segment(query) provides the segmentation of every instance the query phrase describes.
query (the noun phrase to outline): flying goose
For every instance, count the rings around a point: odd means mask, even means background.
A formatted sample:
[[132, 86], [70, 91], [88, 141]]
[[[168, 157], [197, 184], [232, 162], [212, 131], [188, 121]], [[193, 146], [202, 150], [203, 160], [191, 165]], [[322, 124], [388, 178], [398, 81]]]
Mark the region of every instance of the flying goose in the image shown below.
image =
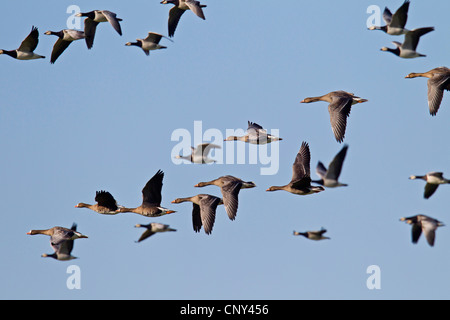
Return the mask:
[[417, 244], [422, 233], [423, 232], [429, 245], [433, 247], [435, 242], [435, 233], [438, 227], [445, 226], [442, 222], [424, 215], [416, 215], [416, 216], [404, 218], [404, 217], [399, 220], [404, 221], [412, 226], [412, 243]]
[[[56, 260], [65, 261], [76, 259], [78, 258], [71, 255], [74, 245], [74, 240], [64, 240], [60, 245], [57, 251], [56, 251], [52, 254], [42, 254], [41, 257], [48, 257], [56, 259]], [[72, 231], [76, 231], [78, 226], [74, 223], [71, 228]]]
[[349, 93], [344, 91], [334, 91], [322, 96], [306, 98], [300, 102], [303, 103], [310, 103], [320, 101], [324, 101], [329, 103], [328, 109], [330, 116], [331, 125], [336, 141], [340, 143], [344, 141], [347, 123], [347, 119], [350, 114], [352, 105], [359, 103], [367, 102], [368, 100], [355, 96], [353, 93]]
[[119, 207], [116, 201], [112, 195], [109, 192], [101, 190], [103, 191], [96, 191], [96, 195], [95, 200], [97, 203], [93, 205], [84, 203], [78, 203], [74, 208], [87, 208], [101, 214], [110, 215], [115, 215], [119, 213]]
[[213, 144], [207, 143], [202, 143], [204, 144], [200, 144], [195, 148], [191, 147], [191, 154], [187, 156], [183, 156], [179, 155], [176, 156], [177, 159], [182, 159], [187, 160], [193, 163], [200, 164], [204, 164], [213, 163], [217, 160], [213, 160], [207, 157], [211, 149], [216, 148], [220, 149], [222, 147], [221, 146]]
[[140, 242], [148, 238], [156, 233], [167, 232], [175, 232], [176, 230], [177, 229], [170, 228], [170, 226], [166, 224], [156, 223], [151, 223], [149, 224], [136, 224], [135, 227], [138, 228], [147, 228], [144, 232], [140, 237], [137, 242]]
[[425, 186], [424, 195], [424, 199], [429, 199], [435, 192], [441, 183], [442, 184], [450, 184], [450, 180], [447, 179], [443, 177], [443, 173], [441, 172], [430, 172], [425, 175], [421, 176], [419, 176], [413, 175], [408, 178], [412, 180], [419, 179], [421, 179], [427, 182]]
[[274, 141], [279, 141], [284, 139], [266, 133], [268, 132], [261, 126], [255, 123], [248, 121], [248, 126], [246, 135], [240, 137], [236, 136], [231, 136], [227, 137], [224, 141], [232, 141], [236, 140], [241, 141], [252, 144], [265, 144], [270, 143]]
[[168, 26], [169, 37], [173, 37], [178, 24], [181, 17], [185, 11], [190, 10], [196, 14], [201, 19], [206, 20], [202, 8], [207, 7], [198, 1], [192, 0], [164, 0], [159, 3], [164, 4], [171, 4], [175, 6], [169, 11], [169, 15]]
[[195, 232], [200, 232], [202, 225], [207, 236], [211, 234], [214, 226], [217, 206], [223, 204], [223, 200], [218, 197], [206, 194], [200, 194], [195, 196], [184, 198], [177, 198], [171, 202], [174, 203], [193, 202], [193, 207], [192, 216], [193, 228]]
[[30, 230], [26, 235], [38, 235], [38, 234], [50, 236], [50, 241], [51, 245], [55, 252], [58, 252], [65, 241], [70, 240], [74, 240], [84, 238], [88, 238], [88, 237], [75, 230], [57, 226], [52, 228], [44, 230]]
[[241, 189], [257, 187], [254, 182], [246, 182], [240, 179], [230, 175], [226, 175], [218, 178], [214, 180], [207, 182], [201, 182], [195, 185], [195, 187], [204, 187], [210, 185], [214, 185], [220, 187], [223, 198], [223, 202], [227, 213], [230, 220], [235, 220], [236, 215], [238, 207], [238, 196]]
[[409, 31], [405, 34], [404, 40], [403, 44], [395, 41], [391, 42], [396, 45], [395, 49], [385, 47], [381, 48], [381, 51], [387, 51], [392, 53], [402, 58], [408, 59], [420, 57], [426, 57], [426, 55], [421, 54], [416, 51], [421, 36], [422, 36], [432, 31], [434, 31], [434, 27], [428, 27], [424, 28], [420, 28]]
[[328, 237], [326, 237], [322, 235], [328, 231], [322, 228], [320, 231], [311, 231], [301, 232], [293, 231], [293, 235], [296, 236], [303, 236], [308, 239], [312, 240], [317, 241], [328, 239], [331, 239]]
[[88, 49], [91, 49], [93, 46], [96, 30], [99, 23], [105, 22], [109, 22], [118, 34], [122, 36], [122, 32], [120, 24], [121, 19], [117, 17], [116, 13], [106, 10], [96, 10], [84, 13], [80, 13], [75, 16], [80, 17], [86, 17], [85, 21], [84, 19], [85, 27], [84, 25], [85, 38]]
[[411, 73], [406, 76], [406, 78], [410, 78], [423, 77], [430, 78], [427, 82], [428, 86], [428, 101], [429, 111], [432, 116], [436, 115], [440, 107], [444, 94], [444, 90], [450, 90], [450, 69], [446, 67], [438, 67], [424, 73]]
[[45, 58], [45, 56], [39, 55], [33, 52], [37, 47], [39, 40], [39, 35], [38, 28], [33, 26], [30, 33], [21, 44], [19, 48], [15, 50], [0, 50], [0, 54], [5, 54], [15, 59], [22, 60], [31, 60]]
[[371, 26], [368, 30], [380, 30], [390, 35], [395, 35], [395, 36], [404, 34], [409, 31], [405, 27], [407, 21], [410, 2], [409, 0], [405, 0], [401, 7], [393, 14], [392, 14], [390, 10], [386, 7], [383, 13], [383, 18], [386, 23], [386, 26]]
[[58, 32], [50, 31], [45, 32], [46, 35], [54, 35], [58, 37], [58, 39], [53, 47], [50, 63], [54, 64], [59, 57], [69, 46], [73, 41], [80, 40], [85, 38], [84, 32], [71, 29], [65, 29]]
[[126, 43], [126, 46], [136, 46], [141, 48], [148, 57], [150, 55], [150, 51], [155, 50], [162, 49], [166, 49], [167, 47], [159, 44], [160, 41], [163, 37], [172, 41], [171, 39], [164, 36], [160, 34], [152, 32], [149, 32], [146, 38], [144, 39], [136, 39], [136, 42], [130, 42]]
[[317, 183], [323, 186], [328, 188], [332, 188], [344, 186], [347, 186], [347, 184], [341, 183], [338, 181], [346, 154], [348, 149], [348, 145], [344, 145], [340, 151], [333, 159], [329, 165], [328, 170], [323, 163], [319, 161], [316, 168], [316, 173], [320, 176], [321, 180], [313, 180], [312, 183]]
[[119, 213], [130, 212], [142, 215], [148, 217], [159, 217], [163, 215], [170, 214], [176, 212], [163, 207], [161, 207], [162, 195], [161, 195], [163, 183], [164, 171], [159, 170], [147, 183], [142, 190], [142, 194], [143, 198], [141, 206], [134, 208], [124, 208], [126, 207], [119, 208]]
[[272, 186], [265, 191], [273, 191], [282, 190], [298, 195], [307, 195], [316, 193], [326, 190], [321, 186], [311, 186], [310, 167], [310, 152], [309, 145], [305, 142], [303, 142], [294, 162], [293, 167], [293, 175], [290, 183], [286, 185], [282, 186]]

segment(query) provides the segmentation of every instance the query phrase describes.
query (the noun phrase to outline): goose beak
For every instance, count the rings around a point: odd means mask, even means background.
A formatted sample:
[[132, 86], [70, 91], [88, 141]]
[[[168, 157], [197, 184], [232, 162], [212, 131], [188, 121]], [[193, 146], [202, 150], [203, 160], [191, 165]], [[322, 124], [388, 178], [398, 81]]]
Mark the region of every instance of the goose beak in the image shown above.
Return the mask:
[[177, 211], [169, 210], [165, 213], [168, 214], [174, 213]]

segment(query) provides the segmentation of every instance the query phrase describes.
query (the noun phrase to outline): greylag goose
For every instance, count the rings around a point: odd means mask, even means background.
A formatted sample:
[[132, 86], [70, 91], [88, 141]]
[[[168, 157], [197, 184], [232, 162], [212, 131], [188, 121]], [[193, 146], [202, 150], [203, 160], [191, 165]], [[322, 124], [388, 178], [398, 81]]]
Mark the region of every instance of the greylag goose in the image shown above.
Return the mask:
[[50, 63], [54, 64], [59, 57], [69, 46], [73, 41], [80, 40], [85, 38], [84, 32], [71, 29], [65, 29], [58, 32], [50, 31], [45, 32], [46, 35], [54, 35], [58, 37], [58, 39], [53, 47]]
[[434, 247], [435, 239], [435, 233], [438, 227], [445, 226], [442, 222], [424, 215], [416, 215], [416, 216], [404, 218], [404, 217], [399, 220], [404, 221], [412, 226], [412, 243], [417, 244], [422, 233], [423, 232], [429, 245]]
[[177, 198], [171, 202], [174, 203], [193, 202], [193, 207], [192, 216], [193, 228], [195, 232], [200, 232], [202, 225], [204, 230], [207, 235], [211, 234], [214, 226], [217, 206], [223, 204], [223, 200], [218, 197], [206, 194], [200, 194], [195, 196], [184, 198]]
[[400, 43], [395, 41], [391, 42], [397, 47], [394, 49], [385, 47], [381, 48], [381, 51], [387, 51], [392, 53], [402, 58], [409, 59], [420, 57], [426, 57], [426, 55], [421, 54], [416, 51], [421, 36], [422, 36], [432, 31], [434, 31], [434, 27], [427, 27], [425, 28], [420, 28], [409, 31], [405, 34], [404, 42]]
[[340, 143], [344, 141], [347, 123], [347, 119], [350, 114], [352, 105], [359, 103], [367, 102], [367, 99], [363, 99], [354, 95], [354, 94], [343, 91], [334, 91], [322, 96], [306, 98], [300, 102], [303, 103], [310, 103], [320, 101], [324, 101], [329, 103], [328, 109], [330, 116], [331, 126], [336, 140]]
[[316, 173], [320, 176], [321, 180], [314, 180], [311, 182], [316, 183], [328, 188], [333, 188], [337, 187], [346, 186], [348, 185], [338, 181], [342, 168], [345, 157], [348, 149], [348, 145], [344, 145], [340, 151], [333, 159], [329, 165], [328, 170], [323, 163], [319, 161], [316, 168]]
[[216, 162], [215, 160], [208, 158], [208, 153], [209, 155], [210, 150], [216, 148], [220, 150], [221, 146], [213, 144], [207, 143], [202, 143], [204, 144], [199, 144], [196, 148], [192, 147], [191, 148], [191, 154], [187, 156], [177, 155], [176, 158], [179, 159], [184, 159], [196, 164], [207, 164]]
[[147, 228], [144, 232], [140, 237], [137, 242], [140, 242], [148, 238], [156, 233], [167, 232], [175, 232], [176, 230], [177, 229], [170, 228], [170, 226], [166, 224], [156, 223], [151, 223], [149, 224], [136, 224], [135, 227], [138, 228]]
[[97, 203], [92, 205], [84, 203], [79, 203], [74, 207], [79, 208], [87, 208], [101, 214], [110, 215], [114, 215], [119, 213], [118, 211], [119, 207], [116, 201], [112, 195], [109, 192], [101, 190], [103, 191], [96, 191], [96, 195], [95, 200]]
[[247, 134], [243, 136], [237, 137], [239, 136], [231, 136], [227, 137], [224, 141], [232, 141], [236, 140], [241, 141], [252, 144], [265, 144], [270, 143], [274, 141], [279, 141], [284, 139], [266, 133], [268, 132], [261, 126], [255, 123], [248, 121]]
[[[49, 257], [58, 260], [62, 261], [66, 261], [76, 259], [78, 258], [71, 255], [74, 245], [74, 240], [64, 240], [60, 245], [57, 251], [56, 251], [52, 254], [42, 254], [41, 257]], [[76, 231], [78, 226], [74, 223], [71, 228], [72, 231]]]
[[93, 46], [96, 30], [99, 23], [105, 22], [109, 22], [118, 34], [122, 36], [122, 32], [120, 24], [121, 19], [117, 17], [116, 13], [106, 10], [95, 10], [88, 12], [84, 13], [80, 13], [75, 16], [80, 17], [86, 17], [85, 21], [84, 19], [85, 27], [84, 25], [85, 38], [88, 49], [91, 49]]
[[50, 236], [50, 241], [51, 245], [55, 252], [58, 252], [65, 241], [85, 238], [89, 238], [88, 237], [75, 230], [57, 226], [52, 228], [43, 230], [30, 230], [26, 235], [38, 235], [38, 234]]
[[392, 14], [390, 10], [386, 7], [383, 13], [383, 18], [386, 23], [386, 26], [373, 26], [368, 29], [370, 30], [380, 30], [390, 35], [400, 35], [404, 34], [409, 31], [405, 27], [407, 21], [410, 2], [409, 0], [405, 0], [401, 7], [393, 14]]
[[424, 197], [425, 199], [429, 199], [435, 192], [441, 183], [442, 184], [450, 184], [450, 180], [447, 179], [443, 177], [443, 173], [441, 172], [430, 172], [425, 175], [419, 176], [413, 175], [408, 178], [412, 180], [419, 179], [426, 181], [426, 183], [424, 193]]
[[450, 69], [446, 67], [438, 67], [424, 73], [411, 73], [406, 76], [406, 78], [410, 78], [423, 77], [429, 78], [428, 82], [428, 101], [429, 111], [432, 116], [436, 115], [440, 107], [444, 94], [444, 90], [450, 90]]
[[119, 213], [130, 212], [142, 215], [148, 217], [159, 217], [168, 214], [174, 213], [177, 211], [170, 210], [161, 206], [162, 198], [162, 188], [163, 184], [164, 172], [159, 170], [147, 183], [142, 190], [143, 201], [140, 207], [134, 208], [124, 208], [126, 207], [119, 208]]
[[207, 182], [201, 182], [195, 185], [195, 187], [203, 187], [213, 185], [220, 187], [223, 198], [223, 202], [227, 213], [230, 220], [235, 220], [237, 212], [238, 206], [238, 196], [241, 189], [257, 187], [254, 182], [247, 182], [235, 177], [230, 175], [226, 175], [218, 178], [214, 180]]
[[207, 6], [202, 4], [198, 1], [192, 0], [163, 0], [160, 4], [171, 4], [175, 6], [169, 11], [168, 29], [169, 37], [173, 37], [178, 24], [181, 17], [185, 11], [190, 10], [196, 14], [201, 19], [206, 20], [202, 9]]
[[31, 31], [29, 35], [23, 41], [18, 49], [14, 50], [0, 50], [0, 54], [5, 54], [15, 59], [22, 60], [31, 60], [45, 58], [45, 56], [39, 55], [33, 52], [37, 47], [39, 40], [39, 33], [37, 28], [33, 26]]
[[327, 239], [331, 239], [328, 237], [326, 237], [322, 235], [328, 231], [322, 228], [320, 231], [312, 231], [300, 232], [294, 231], [293, 234], [295, 236], [303, 236], [311, 240], [318, 241]]
[[167, 47], [159, 44], [160, 41], [163, 37], [172, 41], [171, 39], [164, 36], [160, 34], [152, 32], [149, 32], [146, 38], [144, 39], [136, 39], [136, 42], [130, 42], [126, 43], [126, 46], [136, 46], [141, 48], [148, 57], [150, 55], [150, 51], [162, 49], [166, 49]]
[[311, 186], [310, 167], [310, 152], [309, 145], [305, 142], [303, 142], [294, 162], [293, 167], [293, 175], [290, 183], [286, 185], [282, 186], [272, 186], [265, 191], [273, 191], [282, 190], [298, 195], [307, 195], [316, 193], [326, 190], [321, 186]]

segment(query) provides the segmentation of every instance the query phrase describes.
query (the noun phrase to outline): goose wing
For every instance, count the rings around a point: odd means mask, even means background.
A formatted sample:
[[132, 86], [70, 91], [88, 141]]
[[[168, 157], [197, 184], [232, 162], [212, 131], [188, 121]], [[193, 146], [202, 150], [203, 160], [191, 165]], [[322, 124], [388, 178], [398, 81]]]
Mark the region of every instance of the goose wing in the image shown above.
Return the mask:
[[90, 49], [93, 47], [96, 30], [99, 23], [90, 18], [86, 18], [84, 21], [85, 26], [84, 29], [85, 35], [85, 39], [88, 49]]
[[103, 14], [119, 35], [122, 35], [122, 32], [121, 27], [119, 22], [120, 20], [118, 19], [116, 14], [110, 11], [104, 10], [102, 12]]
[[402, 5], [394, 14], [390, 22], [390, 27], [399, 28], [403, 28], [406, 24], [408, 16], [408, 13], [410, 1], [406, 0]]
[[342, 166], [347, 153], [348, 145], [344, 145], [344, 146], [341, 150], [334, 158], [330, 164], [328, 170], [326, 174], [326, 178], [329, 179], [335, 180], [337, 181], [341, 173]]
[[308, 143], [304, 142], [303, 142], [299, 151], [293, 164], [293, 169], [292, 182], [301, 180], [306, 177], [309, 178], [310, 176], [310, 151]]
[[163, 184], [164, 172], [160, 170], [158, 170], [158, 171], [147, 183], [142, 190], [143, 200], [143, 205], [145, 202], [145, 204], [153, 206], [160, 206], [162, 199], [162, 194], [161, 196], [162, 188]]
[[437, 189], [439, 185], [438, 184], [434, 184], [426, 183], [424, 193], [424, 197], [425, 199], [429, 199], [435, 192]]
[[18, 50], [24, 52], [33, 52], [37, 47], [39, 40], [39, 35], [38, 28], [37, 28], [33, 26], [31, 31], [29, 35], [23, 40]]
[[184, 14], [185, 10], [180, 9], [176, 6], [175, 6], [169, 11], [168, 30], [169, 37], [173, 37], [178, 24], [181, 17]]
[[336, 139], [340, 143], [344, 141], [346, 131], [347, 119], [350, 114], [351, 108], [353, 101], [352, 96], [343, 95], [338, 96], [334, 96], [331, 103], [329, 105], [328, 109], [330, 116], [330, 120], [332, 129]]
[[205, 17], [199, 1], [191, 0], [185, 0], [186, 5], [188, 6], [190, 10], [194, 12], [197, 16], [204, 20], [205, 20]]
[[234, 181], [230, 180], [225, 182], [221, 189], [223, 197], [223, 202], [227, 213], [230, 220], [234, 220], [236, 216], [238, 207], [238, 196], [242, 186], [242, 181]]
[[425, 28], [421, 28], [415, 29], [406, 33], [405, 36], [404, 43], [402, 44], [402, 48], [411, 50], [416, 51], [421, 35], [422, 36], [434, 30], [434, 28], [432, 27], [427, 27]]
[[434, 76], [427, 81], [428, 87], [428, 102], [429, 110], [431, 115], [436, 115], [440, 107], [443, 98], [444, 90], [447, 89], [450, 84], [450, 73], [440, 73], [433, 75]]
[[100, 206], [105, 207], [111, 210], [112, 211], [116, 211], [118, 208], [117, 203], [113, 196], [109, 193], [109, 192], [101, 190], [103, 191], [97, 191], [96, 194], [95, 200], [98, 204]]
[[61, 54], [69, 47], [72, 42], [73, 41], [67, 41], [63, 40], [60, 38], [58, 38], [58, 39], [53, 47], [52, 53], [51, 56], [51, 63], [54, 64]]
[[428, 218], [421, 221], [422, 230], [426, 238], [428, 243], [430, 246], [434, 246], [435, 240], [435, 232], [437, 228], [437, 222], [433, 219], [428, 219]]

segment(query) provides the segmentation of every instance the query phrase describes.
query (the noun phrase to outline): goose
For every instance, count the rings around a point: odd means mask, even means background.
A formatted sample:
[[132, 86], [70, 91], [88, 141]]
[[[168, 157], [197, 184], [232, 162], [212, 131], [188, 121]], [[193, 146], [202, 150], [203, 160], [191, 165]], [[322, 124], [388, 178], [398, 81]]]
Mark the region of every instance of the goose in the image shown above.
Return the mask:
[[109, 192], [101, 190], [96, 192], [95, 200], [97, 203], [93, 205], [84, 203], [78, 203], [74, 208], [87, 208], [101, 214], [110, 215], [115, 215], [119, 213], [118, 211], [119, 207], [116, 201], [113, 196]]
[[207, 235], [211, 235], [215, 221], [216, 214], [216, 210], [219, 205], [223, 204], [223, 200], [215, 196], [207, 194], [200, 194], [191, 197], [181, 198], [177, 198], [171, 202], [174, 203], [193, 202], [193, 207], [192, 216], [193, 228], [195, 232], [200, 232], [202, 225], [204, 230]]
[[393, 14], [392, 14], [390, 10], [386, 7], [383, 13], [383, 18], [386, 23], [386, 26], [371, 26], [368, 30], [380, 30], [390, 35], [395, 35], [393, 36], [402, 35], [406, 33], [410, 30], [404, 29], [407, 21], [410, 2], [409, 0], [405, 0], [401, 7]]
[[38, 28], [33, 26], [31, 31], [29, 35], [23, 41], [18, 49], [14, 50], [0, 50], [0, 54], [5, 54], [15, 59], [20, 60], [28, 60], [41, 59], [45, 59], [45, 56], [39, 55], [33, 52], [37, 47], [39, 40], [39, 33]]
[[441, 183], [442, 184], [450, 184], [450, 180], [447, 179], [443, 177], [443, 173], [441, 172], [430, 172], [425, 175], [419, 176], [413, 175], [409, 177], [410, 180], [421, 179], [427, 182], [425, 186], [424, 195], [424, 199], [429, 199], [435, 192]]
[[412, 226], [412, 243], [417, 244], [422, 233], [423, 232], [429, 245], [433, 247], [435, 242], [435, 233], [438, 227], [446, 226], [443, 223], [433, 218], [423, 215], [418, 215], [410, 217], [404, 217], [399, 220], [403, 221]]
[[381, 48], [381, 51], [387, 51], [392, 53], [402, 58], [409, 59], [420, 57], [426, 57], [426, 55], [421, 54], [416, 51], [421, 36], [422, 36], [432, 31], [434, 31], [434, 27], [427, 27], [425, 28], [420, 28], [409, 31], [405, 34], [404, 42], [400, 43], [395, 41], [391, 42], [397, 47], [394, 49], [385, 47]]
[[248, 121], [248, 125], [247, 134], [243, 136], [237, 137], [239, 136], [231, 136], [227, 137], [224, 141], [232, 141], [236, 140], [241, 141], [252, 144], [265, 144], [270, 143], [274, 141], [279, 141], [284, 139], [266, 133], [268, 132], [261, 126], [255, 123]]
[[119, 208], [119, 213], [130, 212], [142, 215], [148, 217], [159, 217], [168, 214], [174, 213], [177, 211], [170, 210], [161, 206], [162, 197], [161, 193], [163, 184], [164, 172], [159, 170], [147, 183], [142, 190], [143, 201], [140, 207], [134, 208], [127, 208], [125, 207]]
[[238, 206], [238, 196], [241, 189], [252, 188], [256, 187], [256, 184], [253, 182], [247, 182], [235, 177], [230, 175], [226, 175], [218, 178], [214, 180], [207, 182], [200, 182], [193, 187], [203, 187], [213, 185], [220, 187], [223, 198], [223, 202], [228, 216], [230, 220], [235, 220], [237, 212]]
[[175, 232], [176, 230], [177, 229], [170, 228], [170, 226], [166, 224], [156, 223], [152, 223], [148, 224], [136, 224], [135, 227], [138, 228], [147, 228], [144, 232], [136, 242], [140, 242], [148, 238], [156, 233], [167, 232]]
[[269, 187], [266, 191], [273, 191], [282, 190], [298, 195], [308, 195], [320, 192], [326, 190], [321, 186], [311, 186], [310, 169], [310, 151], [308, 143], [303, 142], [294, 162], [293, 167], [293, 175], [290, 183], [286, 185], [282, 186], [273, 186]]
[[444, 94], [444, 90], [450, 90], [450, 69], [446, 67], [438, 67], [424, 73], [412, 73], [408, 74], [405, 78], [409, 78], [424, 77], [429, 78], [428, 82], [428, 101], [429, 111], [432, 116], [436, 115], [440, 107]]
[[322, 96], [305, 98], [301, 103], [310, 103], [320, 101], [324, 101], [329, 103], [328, 109], [330, 116], [331, 125], [336, 141], [340, 143], [344, 142], [347, 123], [347, 119], [350, 114], [352, 105], [359, 103], [367, 102], [367, 99], [363, 99], [354, 95], [353, 93], [349, 93], [341, 90], [342, 91], [334, 91]]
[[[42, 254], [41, 257], [49, 257], [58, 260], [63, 261], [67, 261], [75, 259], [77, 259], [77, 257], [72, 256], [71, 253], [73, 249], [74, 244], [74, 240], [64, 240], [59, 247], [59, 249], [52, 254]], [[76, 231], [78, 226], [74, 223], [71, 228], [72, 231]]]
[[26, 235], [38, 235], [38, 234], [50, 236], [50, 241], [51, 245], [55, 252], [58, 252], [65, 241], [69, 240], [73, 240], [85, 238], [89, 238], [88, 237], [75, 230], [57, 226], [49, 229], [41, 230], [30, 230]]
[[340, 151], [333, 159], [329, 165], [328, 170], [323, 163], [319, 161], [316, 168], [316, 173], [320, 176], [321, 180], [314, 180], [311, 182], [316, 183], [328, 188], [333, 188], [338, 187], [349, 186], [346, 184], [338, 182], [339, 175], [340, 176], [344, 160], [348, 149], [348, 145], [344, 145]]
[[196, 164], [207, 164], [216, 162], [217, 161], [209, 158], [208, 159], [208, 155], [210, 151], [210, 150], [214, 148], [221, 149], [221, 146], [213, 144], [207, 143], [202, 143], [204, 144], [199, 144], [196, 148], [192, 147], [191, 148], [191, 155], [186, 156], [178, 155], [175, 157], [178, 159], [184, 159]]
[[99, 23], [105, 22], [109, 22], [119, 35], [122, 36], [122, 32], [121, 28], [120, 21], [124, 21], [117, 17], [116, 13], [106, 10], [94, 10], [89, 12], [83, 13], [79, 13], [75, 16], [80, 17], [86, 17], [85, 21], [84, 19], [85, 27], [84, 25], [85, 38], [88, 49], [91, 49], [93, 46], [96, 30]]
[[70, 29], [65, 29], [58, 32], [50, 31], [45, 32], [46, 35], [54, 35], [58, 37], [58, 39], [53, 47], [50, 63], [54, 64], [59, 57], [69, 46], [73, 41], [80, 40], [85, 38], [85, 33], [81, 31]]
[[328, 231], [322, 228], [320, 231], [314, 231], [298, 232], [294, 230], [293, 233], [294, 236], [303, 236], [311, 240], [317, 241], [329, 239], [331, 238], [327, 237], [326, 237], [322, 235]]
[[206, 20], [202, 8], [208, 7], [202, 4], [198, 1], [192, 0], [164, 0], [159, 3], [164, 4], [171, 4], [175, 6], [169, 11], [169, 15], [168, 26], [169, 37], [173, 37], [178, 24], [181, 17], [185, 11], [190, 10], [196, 14], [201, 19]]
[[150, 55], [150, 51], [155, 50], [162, 49], [166, 49], [167, 47], [159, 44], [160, 41], [163, 37], [172, 41], [171, 39], [164, 36], [160, 34], [152, 32], [149, 32], [146, 38], [144, 39], [136, 39], [136, 42], [129, 42], [124, 45], [129, 46], [136, 46], [141, 48], [148, 57]]

